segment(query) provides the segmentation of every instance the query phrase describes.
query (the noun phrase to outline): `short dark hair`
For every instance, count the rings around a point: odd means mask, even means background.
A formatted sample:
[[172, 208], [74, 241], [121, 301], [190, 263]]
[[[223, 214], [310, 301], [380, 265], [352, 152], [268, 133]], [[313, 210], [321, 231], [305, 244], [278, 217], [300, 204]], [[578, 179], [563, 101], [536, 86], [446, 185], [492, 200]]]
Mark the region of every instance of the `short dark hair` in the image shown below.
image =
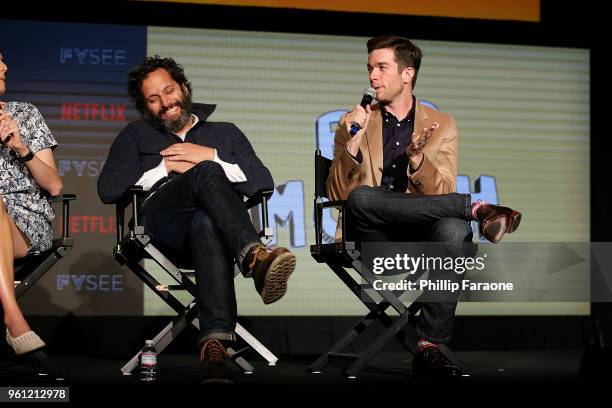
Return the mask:
[[164, 69], [169, 73], [173, 80], [177, 82], [181, 86], [185, 85], [190, 95], [192, 90], [191, 85], [185, 76], [184, 69], [181, 65], [177, 63], [171, 58], [164, 58], [157, 55], [152, 57], [148, 57], [140, 64], [131, 69], [128, 75], [128, 82], [127, 87], [128, 93], [136, 108], [142, 114], [146, 112], [145, 104], [145, 100], [140, 88], [145, 78], [152, 72], [158, 69]]
[[367, 47], [368, 53], [379, 49], [392, 48], [394, 51], [394, 58], [399, 67], [400, 71], [408, 67], [414, 68], [415, 72], [412, 81], [412, 86], [413, 90], [416, 83], [417, 77], [421, 62], [422, 56], [422, 52], [420, 48], [415, 45], [409, 40], [407, 38], [395, 35], [381, 35], [370, 39], [367, 43]]

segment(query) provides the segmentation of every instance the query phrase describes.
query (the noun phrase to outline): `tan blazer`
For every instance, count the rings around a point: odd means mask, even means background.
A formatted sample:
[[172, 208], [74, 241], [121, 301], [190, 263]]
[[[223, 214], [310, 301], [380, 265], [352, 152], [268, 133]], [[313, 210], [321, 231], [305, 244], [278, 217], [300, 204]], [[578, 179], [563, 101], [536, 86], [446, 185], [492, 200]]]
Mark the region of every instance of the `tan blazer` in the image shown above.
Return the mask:
[[[430, 128], [434, 121], [441, 125], [436, 129], [423, 150], [424, 160], [417, 172], [411, 174], [407, 168], [409, 183], [406, 193], [416, 193], [430, 195], [435, 195], [455, 192], [456, 188], [458, 149], [458, 130], [453, 117], [422, 105], [417, 101], [415, 116], [414, 132], [420, 133], [423, 128]], [[373, 113], [360, 146], [363, 161], [359, 163], [346, 151], [346, 143], [351, 137], [346, 129], [345, 120], [345, 115], [341, 117], [335, 136], [334, 157], [326, 186], [328, 194], [331, 200], [346, 200], [350, 192], [355, 188], [362, 185], [373, 186], [380, 186], [383, 168], [382, 118], [379, 104], [372, 107]], [[340, 220], [336, 232], [336, 238], [341, 239]]]

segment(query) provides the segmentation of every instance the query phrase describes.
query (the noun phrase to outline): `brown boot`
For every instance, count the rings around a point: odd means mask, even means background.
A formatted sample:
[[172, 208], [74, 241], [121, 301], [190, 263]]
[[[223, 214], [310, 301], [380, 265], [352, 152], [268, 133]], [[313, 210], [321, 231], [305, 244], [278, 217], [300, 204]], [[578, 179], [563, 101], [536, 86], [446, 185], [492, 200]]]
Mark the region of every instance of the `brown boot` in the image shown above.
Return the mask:
[[269, 304], [275, 302], [284, 296], [287, 290], [287, 282], [296, 265], [296, 257], [288, 249], [281, 247], [272, 250], [262, 245], [256, 245], [248, 252], [243, 261], [243, 267], [245, 271], [253, 277], [256, 289], [261, 296], [264, 303]]
[[227, 366], [225, 359], [230, 357], [223, 344], [218, 339], [211, 339], [204, 342], [202, 345], [200, 356], [201, 376], [201, 384], [210, 384], [214, 383], [227, 384], [233, 384], [231, 369]]

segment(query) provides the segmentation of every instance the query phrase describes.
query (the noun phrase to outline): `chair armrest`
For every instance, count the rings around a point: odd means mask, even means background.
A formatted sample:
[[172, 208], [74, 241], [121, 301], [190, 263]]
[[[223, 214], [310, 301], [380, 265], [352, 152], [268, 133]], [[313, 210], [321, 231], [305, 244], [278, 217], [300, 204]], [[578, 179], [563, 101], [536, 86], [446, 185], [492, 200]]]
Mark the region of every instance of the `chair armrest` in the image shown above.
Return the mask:
[[128, 188], [117, 201], [115, 204], [118, 211], [122, 211], [129, 206], [133, 201], [135, 195], [137, 197], [144, 194], [143, 186], [133, 185]]
[[135, 224], [137, 224], [138, 214], [137, 202], [138, 198], [144, 194], [143, 186], [133, 185], [128, 188], [117, 201], [115, 204], [116, 210], [116, 222], [117, 242], [118, 246], [123, 239], [125, 214], [125, 209], [132, 204], [132, 214]]
[[346, 201], [344, 200], [337, 200], [333, 201], [329, 201], [318, 203], [317, 202], [317, 206], [320, 208], [332, 208], [332, 207], [340, 209], [341, 208], [345, 205]]
[[271, 189], [260, 189], [252, 196], [248, 199], [245, 203], [246, 208], [249, 209], [264, 202], [264, 200], [267, 201], [273, 194], [273, 190]]
[[76, 194], [60, 194], [60, 195], [48, 197], [48, 203], [55, 203], [62, 202], [62, 239], [66, 240], [69, 238], [70, 232], [69, 224], [70, 220], [70, 206], [69, 202], [77, 199]]
[[260, 236], [271, 237], [272, 235], [272, 231], [269, 227], [268, 210], [268, 202], [269, 198], [273, 195], [274, 189], [260, 189], [252, 196], [248, 199], [245, 203], [246, 208], [249, 209], [257, 205], [261, 204], [262, 231], [260, 232]]
[[74, 194], [59, 194], [61, 195], [53, 196], [49, 197], [48, 200], [50, 203], [63, 202], [72, 201], [77, 199], [76, 195]]
[[341, 217], [340, 216], [342, 235], [342, 248], [345, 244], [346, 230], [346, 211], [345, 200], [321, 201], [321, 197], [316, 197], [314, 202], [315, 222], [315, 230], [316, 248], [320, 248], [322, 244], [322, 236], [323, 232], [322, 225], [323, 210], [326, 208], [336, 208], [340, 211]]

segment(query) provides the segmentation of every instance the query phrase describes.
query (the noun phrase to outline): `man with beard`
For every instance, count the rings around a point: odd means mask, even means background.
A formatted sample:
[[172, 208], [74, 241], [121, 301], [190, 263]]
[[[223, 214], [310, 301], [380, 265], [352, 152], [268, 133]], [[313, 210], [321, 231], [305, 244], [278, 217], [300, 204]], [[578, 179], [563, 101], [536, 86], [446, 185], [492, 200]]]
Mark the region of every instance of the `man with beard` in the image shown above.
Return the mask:
[[182, 68], [172, 58], [147, 57], [142, 64], [132, 69], [128, 76], [128, 93], [143, 118], [127, 125], [114, 141], [98, 182], [98, 191], [103, 203], [115, 203], [132, 184], [141, 185], [146, 192], [141, 209], [145, 230], [152, 240], [171, 258], [190, 257], [194, 266], [198, 293], [202, 378], [202, 382], [231, 382], [231, 374], [225, 362], [227, 343], [234, 341], [237, 309], [234, 287], [234, 259], [238, 263], [245, 277], [252, 277], [265, 305], [279, 300], [286, 292], [288, 278], [295, 268], [295, 256], [285, 248], [269, 249], [262, 245], [242, 201], [243, 196], [249, 197], [259, 190], [274, 188], [272, 176], [256, 155], [245, 135], [234, 124], [207, 121], [216, 106], [192, 103], [192, 90]]

